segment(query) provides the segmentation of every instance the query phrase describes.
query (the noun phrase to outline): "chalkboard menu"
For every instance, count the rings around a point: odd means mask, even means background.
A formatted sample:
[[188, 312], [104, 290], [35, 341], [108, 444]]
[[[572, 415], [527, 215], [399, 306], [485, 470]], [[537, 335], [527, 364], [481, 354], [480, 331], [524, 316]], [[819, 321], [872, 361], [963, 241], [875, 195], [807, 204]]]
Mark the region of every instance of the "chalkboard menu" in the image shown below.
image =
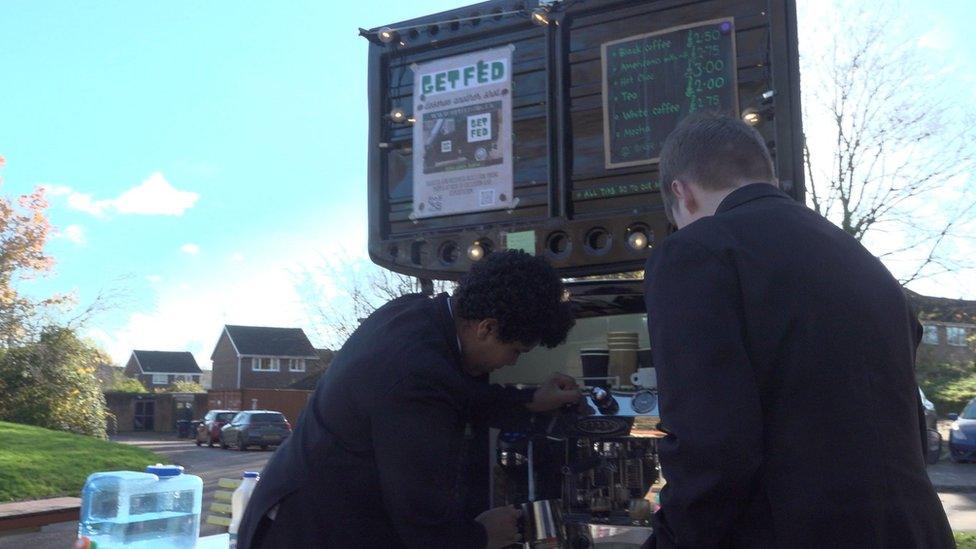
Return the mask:
[[630, 37], [602, 44], [605, 152], [606, 168], [617, 168], [657, 162], [664, 141], [681, 119], [694, 112], [707, 111], [738, 115], [734, 21], [731, 17], [697, 23]]

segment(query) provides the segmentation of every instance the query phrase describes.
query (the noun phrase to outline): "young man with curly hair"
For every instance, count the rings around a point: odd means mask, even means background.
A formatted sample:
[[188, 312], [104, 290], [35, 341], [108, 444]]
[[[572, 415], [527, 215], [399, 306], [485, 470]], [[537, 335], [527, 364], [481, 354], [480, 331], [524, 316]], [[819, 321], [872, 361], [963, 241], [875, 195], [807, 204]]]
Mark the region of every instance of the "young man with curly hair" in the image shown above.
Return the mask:
[[511, 250], [487, 256], [466, 275], [452, 297], [444, 294], [431, 298], [416, 294], [396, 298], [370, 315], [344, 345], [319, 382], [291, 436], [267, 463], [241, 523], [238, 542], [240, 548], [347, 547], [379, 547], [498, 548], [517, 541], [517, 511], [511, 507], [494, 508], [474, 517], [464, 516], [458, 494], [465, 427], [474, 422], [505, 426], [516, 425], [531, 413], [548, 411], [579, 401], [580, 393], [572, 377], [556, 375], [534, 392], [487, 384], [487, 373], [511, 364], [538, 344], [553, 347], [563, 342], [574, 321], [559, 275], [545, 260]]

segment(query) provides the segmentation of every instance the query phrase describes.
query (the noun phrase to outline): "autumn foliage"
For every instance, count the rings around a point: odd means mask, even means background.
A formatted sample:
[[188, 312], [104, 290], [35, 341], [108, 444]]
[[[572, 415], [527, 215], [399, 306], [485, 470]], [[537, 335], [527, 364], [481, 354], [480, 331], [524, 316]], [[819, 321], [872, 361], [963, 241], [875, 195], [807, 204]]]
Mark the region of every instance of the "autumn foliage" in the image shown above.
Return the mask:
[[19, 281], [42, 275], [52, 269], [54, 260], [44, 249], [52, 229], [46, 215], [47, 204], [42, 188], [13, 200], [6, 196], [0, 196], [0, 420], [27, 424], [101, 437], [105, 437], [105, 404], [95, 373], [99, 363], [108, 359], [93, 346], [79, 338], [72, 327], [60, 326], [51, 320], [50, 310], [67, 299], [62, 295], [37, 298], [21, 294], [17, 287]]

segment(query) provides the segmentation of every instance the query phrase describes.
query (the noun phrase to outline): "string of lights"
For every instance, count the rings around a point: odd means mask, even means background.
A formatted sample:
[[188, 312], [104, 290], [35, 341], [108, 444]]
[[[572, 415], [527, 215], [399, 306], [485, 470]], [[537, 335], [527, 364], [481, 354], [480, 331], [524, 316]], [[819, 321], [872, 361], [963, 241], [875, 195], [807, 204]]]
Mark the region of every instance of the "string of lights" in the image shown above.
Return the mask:
[[488, 14], [481, 14], [410, 25], [395, 27], [385, 26], [373, 31], [360, 28], [360, 35], [368, 38], [372, 37], [385, 44], [398, 42], [403, 47], [403, 42], [398, 40], [405, 32], [416, 29], [451, 24], [459, 24], [464, 22], [480, 20], [488, 17], [497, 18], [515, 15], [527, 17], [536, 24], [546, 26], [550, 23], [549, 14], [556, 9], [564, 9], [584, 0], [570, 0], [566, 3], [557, 1], [541, 3], [537, 7], [530, 9], [526, 8], [496, 12]]

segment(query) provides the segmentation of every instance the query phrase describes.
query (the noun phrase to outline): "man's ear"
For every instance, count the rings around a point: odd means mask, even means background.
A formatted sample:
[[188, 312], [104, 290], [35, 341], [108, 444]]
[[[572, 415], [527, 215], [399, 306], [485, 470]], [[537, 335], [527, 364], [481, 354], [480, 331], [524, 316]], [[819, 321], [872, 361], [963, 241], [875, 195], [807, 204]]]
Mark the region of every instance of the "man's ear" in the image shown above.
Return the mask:
[[488, 318], [480, 320], [476, 327], [476, 333], [479, 339], [483, 340], [488, 338], [490, 336], [497, 336], [498, 326], [497, 320], [492, 318]]
[[694, 213], [697, 209], [697, 197], [691, 185], [685, 181], [676, 179], [671, 182], [671, 189], [677, 202], [683, 203], [687, 212]]

